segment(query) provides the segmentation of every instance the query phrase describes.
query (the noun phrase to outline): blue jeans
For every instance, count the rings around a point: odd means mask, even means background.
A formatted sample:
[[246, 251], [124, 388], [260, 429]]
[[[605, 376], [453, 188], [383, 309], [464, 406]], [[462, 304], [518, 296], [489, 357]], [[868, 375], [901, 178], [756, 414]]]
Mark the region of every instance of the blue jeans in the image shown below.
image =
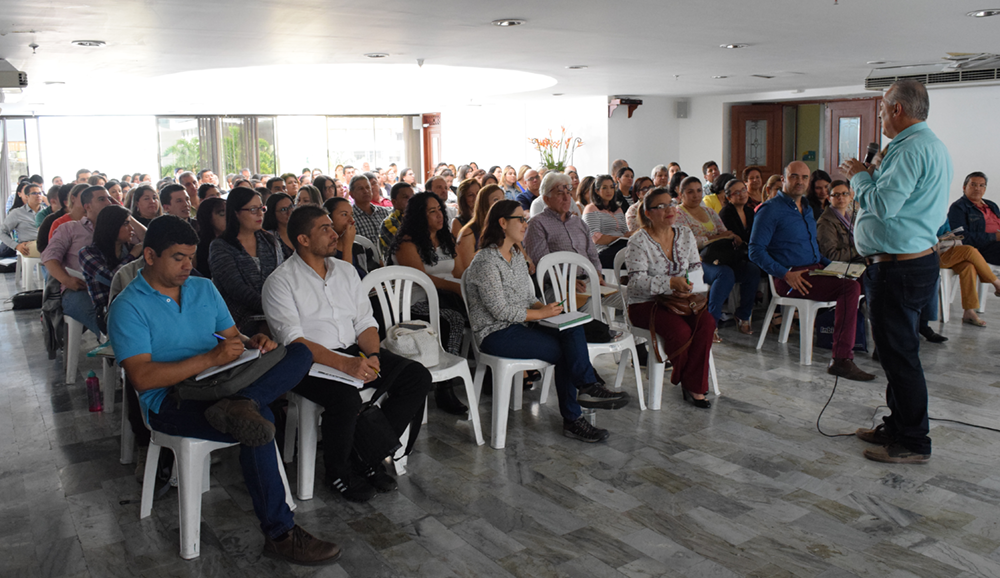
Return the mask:
[[[255, 447], [240, 445], [240, 461], [246, 486], [263, 533], [274, 540], [294, 528], [293, 514], [285, 502], [285, 492], [278, 468], [283, 467], [278, 461], [275, 445], [271, 443]], [[293, 388], [308, 372], [312, 363], [312, 355], [304, 344], [294, 343], [288, 346], [285, 358], [259, 379], [239, 392], [239, 396], [254, 400], [258, 403], [261, 415], [273, 423], [275, 418], [267, 405]], [[237, 441], [231, 436], [220, 432], [211, 426], [204, 417], [204, 413], [215, 401], [186, 400], [178, 402], [168, 396], [163, 402], [158, 413], [150, 412], [148, 420], [152, 429], [170, 435], [233, 443]]]
[[574, 421], [581, 416], [581, 409], [577, 401], [577, 388], [591, 384], [597, 380], [590, 361], [583, 327], [579, 326], [561, 331], [552, 328], [536, 327], [526, 327], [520, 324], [515, 324], [509, 327], [489, 334], [482, 342], [480, 349], [485, 353], [496, 356], [520, 359], [539, 359], [555, 365], [555, 385], [558, 398], [560, 412], [565, 421]]
[[62, 294], [62, 306], [64, 314], [83, 324], [85, 328], [89, 330], [97, 336], [101, 335], [93, 302], [87, 290], [86, 289], [77, 291], [67, 289]]
[[863, 277], [871, 317], [872, 333], [887, 380], [886, 400], [891, 413], [883, 419], [886, 433], [912, 452], [931, 454], [931, 441], [929, 437], [928, 398], [926, 383], [919, 356], [918, 324], [921, 315], [932, 299], [939, 276], [939, 262], [936, 252], [923, 257], [905, 261], [876, 263], [868, 266]]
[[722, 307], [737, 282], [741, 284], [740, 291], [740, 301], [735, 313], [737, 318], [745, 321], [750, 319], [755, 301], [760, 275], [760, 270], [758, 266], [748, 261], [744, 261], [734, 269], [726, 265], [717, 265], [702, 263], [704, 271], [704, 281], [710, 285], [707, 308], [717, 323], [721, 316]]

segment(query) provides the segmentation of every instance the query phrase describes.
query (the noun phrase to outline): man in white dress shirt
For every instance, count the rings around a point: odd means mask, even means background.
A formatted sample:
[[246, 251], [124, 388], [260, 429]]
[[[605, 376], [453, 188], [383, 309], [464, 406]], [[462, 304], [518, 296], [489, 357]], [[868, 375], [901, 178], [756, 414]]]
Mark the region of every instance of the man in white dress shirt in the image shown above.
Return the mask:
[[[388, 396], [380, 406], [397, 437], [410, 425], [412, 440], [419, 428], [426, 397], [432, 386], [430, 373], [423, 366], [380, 348], [378, 328], [368, 296], [362, 289], [360, 277], [352, 264], [333, 258], [338, 249], [338, 236], [326, 211], [309, 205], [296, 208], [288, 220], [288, 235], [297, 251], [268, 277], [262, 290], [263, 309], [274, 338], [282, 344], [303, 343], [309, 348], [316, 363], [332, 367], [364, 381], [366, 387], [379, 387], [389, 380]], [[362, 403], [359, 389], [342, 382], [307, 376], [292, 391], [324, 407], [324, 418], [322, 424], [324, 459], [327, 483], [351, 501], [366, 502], [379, 492], [396, 490], [396, 483], [380, 463], [362, 463], [352, 451], [357, 420]]]

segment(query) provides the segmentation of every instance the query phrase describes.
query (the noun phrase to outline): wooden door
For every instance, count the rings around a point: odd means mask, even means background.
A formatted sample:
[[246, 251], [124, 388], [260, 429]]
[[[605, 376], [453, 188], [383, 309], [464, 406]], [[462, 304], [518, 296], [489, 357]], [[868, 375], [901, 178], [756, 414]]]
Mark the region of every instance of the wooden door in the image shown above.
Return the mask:
[[758, 166], [765, 181], [770, 175], [782, 173], [782, 134], [783, 106], [779, 104], [754, 104], [752, 105], [734, 105], [731, 109], [731, 172], [738, 177], [746, 166]]
[[878, 113], [881, 97], [843, 101], [834, 101], [826, 103], [825, 121], [827, 137], [826, 141], [825, 168], [833, 179], [845, 179], [846, 175], [842, 174], [838, 167], [845, 160], [849, 158], [863, 160], [870, 142], [880, 143], [881, 128]]
[[432, 176], [434, 167], [441, 161], [442, 156], [441, 151], [441, 117], [440, 113], [426, 113], [422, 115], [423, 139], [423, 163], [424, 173], [421, 182], [424, 182]]

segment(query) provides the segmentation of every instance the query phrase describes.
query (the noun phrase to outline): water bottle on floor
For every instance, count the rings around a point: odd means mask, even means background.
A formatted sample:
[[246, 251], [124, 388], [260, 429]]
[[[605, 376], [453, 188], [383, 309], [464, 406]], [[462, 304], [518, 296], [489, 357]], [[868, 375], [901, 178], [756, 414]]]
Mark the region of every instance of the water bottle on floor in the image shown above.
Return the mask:
[[94, 371], [89, 371], [86, 381], [86, 385], [89, 407], [89, 412], [99, 412], [103, 410], [102, 401], [102, 395], [99, 380]]

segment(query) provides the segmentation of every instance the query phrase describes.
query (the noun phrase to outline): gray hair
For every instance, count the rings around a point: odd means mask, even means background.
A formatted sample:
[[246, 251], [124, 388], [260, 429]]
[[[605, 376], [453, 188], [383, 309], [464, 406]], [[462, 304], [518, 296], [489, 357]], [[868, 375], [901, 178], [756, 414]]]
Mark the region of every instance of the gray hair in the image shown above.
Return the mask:
[[370, 183], [369, 179], [363, 174], [355, 174], [351, 179], [349, 183], [349, 192], [353, 192], [357, 183], [363, 180]]
[[192, 177], [196, 182], [198, 179], [194, 172], [190, 171], [185, 171], [183, 172], [177, 176], [177, 182], [179, 182], [183, 177], [188, 176]]
[[659, 164], [654, 167], [651, 172], [650, 178], [655, 179], [658, 172], [670, 172], [667, 166], [663, 164]]
[[884, 100], [890, 105], [900, 104], [905, 114], [910, 117], [919, 121], [927, 120], [929, 109], [929, 97], [925, 86], [920, 82], [913, 80], [902, 80], [894, 83], [884, 95]]
[[572, 181], [570, 177], [563, 173], [555, 171], [548, 171], [543, 178], [540, 188], [540, 195], [544, 197], [550, 196], [550, 192], [554, 190], [559, 184], [563, 184], [569, 187], [572, 187]]

